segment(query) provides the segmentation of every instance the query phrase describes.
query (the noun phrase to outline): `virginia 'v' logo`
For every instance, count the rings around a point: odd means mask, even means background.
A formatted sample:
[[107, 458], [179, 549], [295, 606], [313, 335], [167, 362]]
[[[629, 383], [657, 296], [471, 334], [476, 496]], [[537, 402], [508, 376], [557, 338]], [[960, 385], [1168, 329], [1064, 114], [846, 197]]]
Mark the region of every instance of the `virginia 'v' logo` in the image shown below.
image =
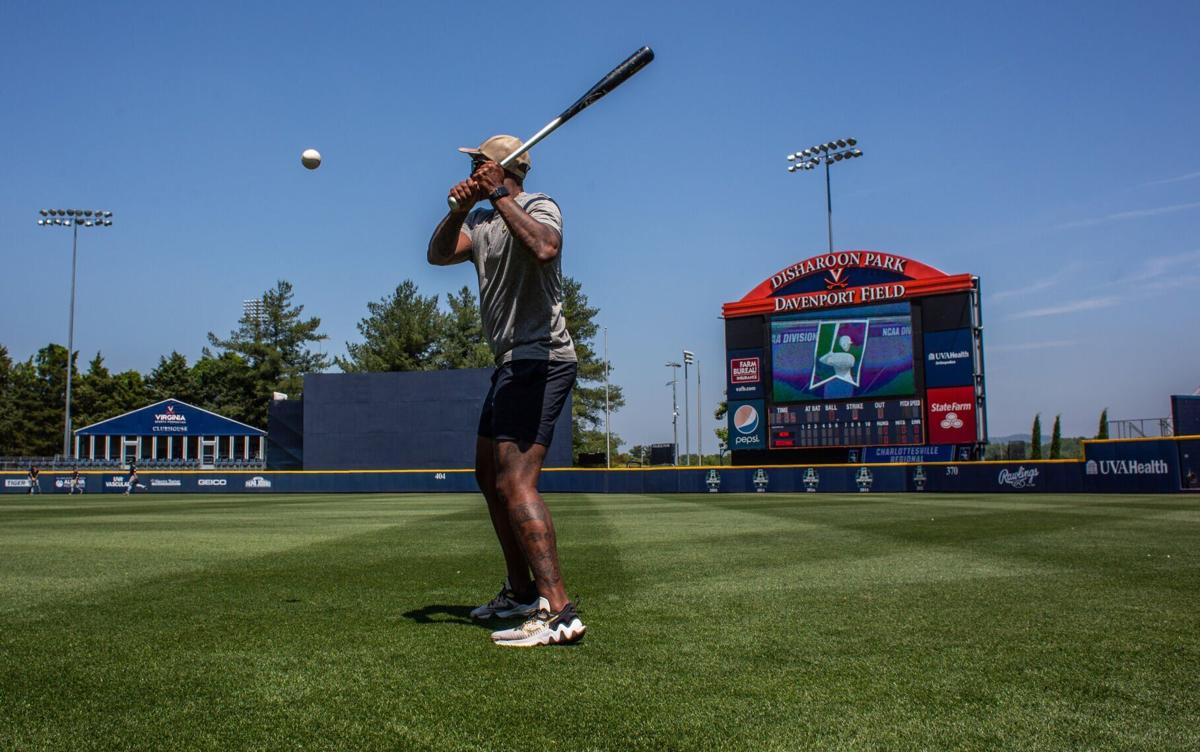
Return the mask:
[[837, 268], [829, 271], [829, 278], [825, 280], [825, 285], [827, 290], [840, 289], [847, 287], [848, 281], [844, 276], [845, 268]]

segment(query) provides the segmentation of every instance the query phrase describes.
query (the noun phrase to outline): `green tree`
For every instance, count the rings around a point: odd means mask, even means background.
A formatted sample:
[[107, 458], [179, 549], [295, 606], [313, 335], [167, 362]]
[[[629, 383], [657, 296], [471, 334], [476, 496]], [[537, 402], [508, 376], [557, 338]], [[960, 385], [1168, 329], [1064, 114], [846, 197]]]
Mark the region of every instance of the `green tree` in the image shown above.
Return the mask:
[[[722, 425], [721, 427], [713, 429], [720, 443], [720, 447], [723, 447], [726, 451], [728, 448], [728, 429], [727, 425]], [[728, 410], [727, 400], [722, 400], [714, 411], [714, 418], [719, 421], [724, 421], [726, 417]]]
[[1049, 457], [1051, 459], [1060, 459], [1062, 454], [1061, 415], [1056, 415], [1052, 430], [1052, 434]]
[[11, 436], [9, 441], [11, 454], [27, 456], [47, 456], [61, 453], [64, 423], [67, 349], [58, 344], [49, 344], [28, 360], [13, 366], [9, 372], [10, 384], [9, 391], [12, 409], [10, 414]]
[[198, 401], [198, 390], [194, 374], [185, 356], [173, 350], [169, 356], [160, 356], [159, 365], [146, 377], [146, 386], [152, 400], [156, 401], [171, 398], [194, 404]]
[[116, 374], [113, 378], [113, 398], [117, 415], [140, 408], [152, 402], [152, 394], [147, 387], [141, 374], [135, 370], [129, 370]]
[[1108, 412], [1107, 408], [1104, 408], [1101, 413], [1099, 419], [1098, 431], [1095, 437], [1097, 439], [1109, 439], [1108, 420]]
[[363, 343], [346, 343], [347, 358], [336, 358], [337, 365], [345, 372], [374, 372], [431, 370], [439, 359], [438, 346], [442, 315], [437, 308], [438, 296], [422, 297], [412, 280], [403, 280], [394, 292], [377, 301], [367, 303], [368, 316], [360, 321], [357, 327], [363, 338]]
[[[257, 383], [249, 366], [242, 356], [234, 352], [225, 352], [218, 355], [204, 347], [201, 358], [192, 366], [192, 377], [196, 387], [194, 404], [235, 420], [250, 423], [256, 418], [252, 409]], [[264, 407], [267, 400], [263, 398]]]
[[[295, 304], [293, 286], [285, 280], [279, 280], [274, 288], [263, 293], [261, 316], [248, 312], [240, 319], [238, 328], [232, 331], [228, 338], [222, 339], [210, 332], [208, 338], [210, 345], [226, 352], [239, 355], [248, 370], [248, 381], [237, 393], [239, 400], [237, 407], [242, 421], [265, 428], [267, 411], [272, 392], [279, 391], [294, 397], [302, 393], [304, 374], [323, 371], [330, 364], [325, 356], [308, 348], [308, 344], [328, 339], [319, 333], [320, 317], [302, 318], [304, 306]], [[222, 367], [233, 365], [231, 361], [222, 363]]]
[[11, 445], [14, 439], [15, 404], [13, 400], [13, 383], [14, 377], [12, 360], [6, 347], [0, 344], [0, 455], [9, 455], [14, 454]]
[[435, 367], [441, 369], [480, 368], [493, 366], [494, 359], [484, 336], [478, 302], [469, 286], [463, 286], [457, 294], [451, 293], [447, 295], [448, 312], [441, 317], [436, 345]]
[[[578, 376], [572, 395], [572, 416], [573, 420], [572, 443], [573, 457], [583, 452], [603, 452], [607, 448], [604, 427], [605, 403], [605, 363], [595, 352], [593, 342], [600, 329], [595, 319], [600, 309], [590, 306], [587, 298], [582, 292], [580, 282], [570, 277], [565, 277], [563, 286], [564, 298], [563, 310], [568, 329], [574, 342], [578, 363]], [[620, 386], [609, 383], [609, 411], [614, 412], [624, 405], [624, 398]], [[611, 434], [612, 448], [615, 453], [622, 443], [617, 434]]]
[[1042, 453], [1042, 448], [1040, 414], [1036, 414], [1031, 431], [1031, 459], [1041, 459]]
[[89, 363], [88, 371], [77, 381], [73, 408], [78, 416], [76, 423], [77, 427], [83, 427], [119, 414], [112, 376], [105, 365], [102, 354], [98, 352]]

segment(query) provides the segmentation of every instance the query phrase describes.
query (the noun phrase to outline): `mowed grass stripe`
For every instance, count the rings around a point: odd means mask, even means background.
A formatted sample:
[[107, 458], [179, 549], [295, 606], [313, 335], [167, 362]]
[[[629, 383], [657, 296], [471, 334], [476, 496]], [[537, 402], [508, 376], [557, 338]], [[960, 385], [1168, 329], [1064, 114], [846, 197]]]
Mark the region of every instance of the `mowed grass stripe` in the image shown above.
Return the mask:
[[[149, 518], [141, 543], [123, 551], [128, 519], [106, 526], [22, 509], [20, 526], [6, 526], [6, 501], [0, 502], [0, 544], [26, 547], [0, 564], [0, 599], [39, 589], [38, 560], [90, 581], [78, 594], [50, 590], [19, 614], [0, 611], [0, 749], [256, 748], [389, 749], [496, 749], [519, 745], [550, 749], [1190, 749], [1200, 743], [1193, 723], [1197, 696], [1197, 525], [1187, 498], [1122, 497], [1120, 514], [1095, 497], [749, 496], [551, 496], [568, 584], [582, 602], [590, 636], [578, 647], [524, 652], [498, 650], [464, 611], [492, 594], [503, 572], [482, 503], [476, 496], [237, 497], [172, 507], [188, 497], [147, 497], [134, 506]], [[45, 551], [56, 535], [76, 558], [104, 568], [117, 556], [139, 577], [116, 583], [53, 560]], [[96, 517], [91, 504], [79, 504], [77, 517]]]

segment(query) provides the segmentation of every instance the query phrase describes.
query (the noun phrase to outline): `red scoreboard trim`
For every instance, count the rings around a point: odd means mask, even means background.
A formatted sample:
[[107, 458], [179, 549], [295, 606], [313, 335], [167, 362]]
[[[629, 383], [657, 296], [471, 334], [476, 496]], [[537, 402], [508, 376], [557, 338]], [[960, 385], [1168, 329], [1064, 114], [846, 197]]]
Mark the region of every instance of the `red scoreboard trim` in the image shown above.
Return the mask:
[[[904, 299], [973, 289], [974, 277], [969, 274], [949, 275], [935, 268], [909, 258], [879, 251], [851, 250], [819, 255], [788, 266], [762, 282], [738, 301], [727, 303], [723, 306], [723, 316], [727, 318], [764, 314], [813, 310]], [[827, 274], [826, 290], [792, 295], [776, 295], [777, 291], [798, 280], [818, 274]], [[852, 287], [853, 269], [874, 269], [892, 272], [901, 277], [893, 282]]]

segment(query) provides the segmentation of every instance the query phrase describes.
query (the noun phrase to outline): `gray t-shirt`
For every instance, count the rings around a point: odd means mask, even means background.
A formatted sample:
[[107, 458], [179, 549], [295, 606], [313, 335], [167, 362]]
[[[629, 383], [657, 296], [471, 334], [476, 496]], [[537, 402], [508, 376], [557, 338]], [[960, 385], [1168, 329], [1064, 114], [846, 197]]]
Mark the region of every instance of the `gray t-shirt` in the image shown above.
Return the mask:
[[[469, 212], [461, 230], [470, 237], [472, 245], [471, 257], [478, 273], [483, 329], [497, 364], [524, 359], [559, 361], [577, 361], [576, 355], [563, 313], [563, 281], [561, 267], [561, 253], [548, 263], [541, 264], [531, 251], [513, 236], [498, 211], [490, 208], [480, 208]], [[546, 194], [521, 192], [514, 200], [533, 218], [562, 234], [562, 219], [558, 205]]]

